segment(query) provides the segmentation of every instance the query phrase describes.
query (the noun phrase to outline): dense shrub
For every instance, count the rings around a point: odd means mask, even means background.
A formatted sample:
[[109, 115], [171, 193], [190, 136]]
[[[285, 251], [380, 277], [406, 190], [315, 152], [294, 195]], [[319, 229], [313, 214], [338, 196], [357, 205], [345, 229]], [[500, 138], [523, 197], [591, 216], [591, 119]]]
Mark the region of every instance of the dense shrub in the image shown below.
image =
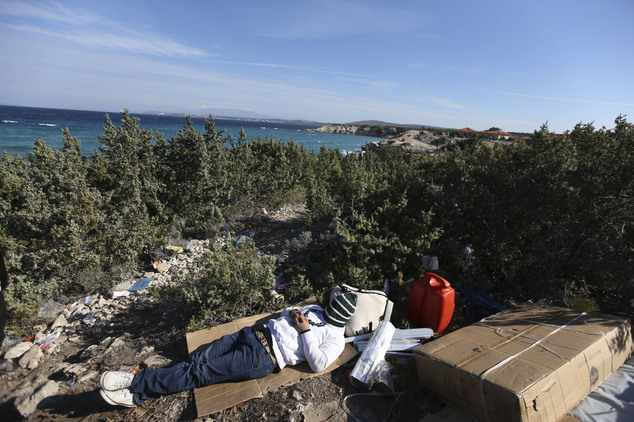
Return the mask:
[[[423, 273], [422, 256], [439, 256], [441, 273], [453, 284], [492, 292], [500, 299], [546, 298], [566, 306], [574, 296], [591, 297], [607, 310], [625, 305], [631, 296], [634, 268], [634, 128], [622, 117], [617, 118], [613, 130], [582, 123], [566, 134], [552, 134], [545, 125], [530, 140], [503, 147], [469, 139], [447, 145], [435, 156], [406, 154], [398, 150], [346, 155], [324, 147], [316, 154], [293, 142], [264, 138], [248, 140], [243, 130], [236, 141], [215, 128], [212, 116], [205, 120], [205, 133], [197, 132], [188, 118], [179, 134], [170, 139], [139, 127], [139, 120], [125, 112], [119, 127], [106, 116], [101, 146], [89, 160], [81, 153], [79, 140], [64, 132], [64, 149], [55, 150], [38, 141], [27, 161], [4, 154], [0, 167], [0, 247], [4, 248], [13, 282], [7, 293], [16, 318], [24, 318], [38, 309], [41, 298], [55, 294], [71, 295], [100, 286], [104, 288], [140, 265], [147, 246], [161, 245], [167, 235], [205, 237], [217, 230], [258, 222], [250, 219], [262, 207], [273, 208], [304, 197], [311, 213], [302, 252], [293, 263], [283, 263], [289, 301], [314, 294], [323, 299], [335, 284], [347, 283], [370, 288], [382, 287], [384, 278], [393, 282], [393, 301], [404, 303], [415, 279]], [[203, 275], [187, 279], [185, 292], [192, 309], [192, 328], [207, 320], [222, 321], [267, 309], [272, 304], [264, 291], [273, 284], [273, 263], [259, 259], [250, 241], [238, 247], [228, 243], [209, 254]]]
[[[572, 132], [561, 135], [552, 134], [546, 126], [535, 133], [534, 141], [510, 146], [489, 146], [482, 142], [468, 142], [433, 158], [410, 156], [394, 153], [340, 159], [344, 175], [330, 191], [311, 189], [314, 196], [332, 200], [334, 205], [332, 233], [325, 239], [319, 260], [324, 264], [324, 272], [313, 276], [329, 289], [333, 283], [348, 282], [379, 288], [384, 277], [402, 286], [401, 296], [407, 294], [412, 283], [423, 270], [419, 258], [423, 255], [439, 255], [442, 273], [455, 285], [493, 292], [501, 301], [513, 296], [516, 300], [544, 298], [561, 305], [569, 305], [573, 296], [590, 296], [606, 309], [623, 306], [628, 299], [634, 260], [632, 236], [634, 199], [632, 186], [634, 142], [633, 126], [620, 117], [614, 130], [596, 130], [590, 125], [578, 125]], [[467, 245], [473, 252], [465, 256]]]
[[239, 244], [230, 238], [226, 241], [214, 244], [211, 251], [204, 258], [204, 265], [201, 272], [188, 275], [184, 282], [184, 293], [189, 322], [188, 329], [193, 330], [208, 327], [213, 324], [227, 322], [237, 318], [274, 310], [277, 303], [269, 291], [275, 283], [274, 271], [275, 267], [273, 259], [260, 258], [251, 238], [244, 238]]

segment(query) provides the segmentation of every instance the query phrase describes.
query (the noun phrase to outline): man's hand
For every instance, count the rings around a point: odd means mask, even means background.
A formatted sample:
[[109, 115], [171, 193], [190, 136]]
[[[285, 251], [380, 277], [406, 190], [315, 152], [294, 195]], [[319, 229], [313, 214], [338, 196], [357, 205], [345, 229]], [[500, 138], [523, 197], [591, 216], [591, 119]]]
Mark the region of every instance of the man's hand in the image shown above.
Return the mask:
[[289, 312], [290, 317], [292, 326], [300, 333], [310, 330], [310, 325], [307, 317], [299, 311], [294, 309]]

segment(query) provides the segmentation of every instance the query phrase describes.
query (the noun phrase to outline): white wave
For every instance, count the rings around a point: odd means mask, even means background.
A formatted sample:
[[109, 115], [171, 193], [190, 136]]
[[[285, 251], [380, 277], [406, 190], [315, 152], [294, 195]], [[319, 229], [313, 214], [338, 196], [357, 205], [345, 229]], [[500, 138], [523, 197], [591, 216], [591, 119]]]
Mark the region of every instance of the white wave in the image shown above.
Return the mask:
[[42, 126], [56, 127], [57, 126], [56, 124], [48, 123], [40, 123], [37, 125]]
[[18, 123], [17, 121], [11, 120], [2, 120], [2, 123]]

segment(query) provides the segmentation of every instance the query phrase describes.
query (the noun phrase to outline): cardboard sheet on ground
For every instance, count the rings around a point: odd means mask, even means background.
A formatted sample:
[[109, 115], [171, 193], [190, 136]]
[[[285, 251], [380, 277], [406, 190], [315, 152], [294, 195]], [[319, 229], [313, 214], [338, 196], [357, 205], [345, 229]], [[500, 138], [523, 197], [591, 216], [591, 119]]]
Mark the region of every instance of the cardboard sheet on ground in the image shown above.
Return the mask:
[[[358, 353], [348, 342], [342, 355], [324, 371], [315, 374], [305, 362], [292, 367], [286, 367], [278, 373], [272, 374], [265, 378], [238, 382], [228, 382], [194, 389], [194, 393], [198, 417], [218, 412], [254, 398], [261, 397], [268, 391], [283, 386], [294, 384], [301, 380], [328, 373], [349, 361]], [[269, 314], [263, 314], [244, 318], [208, 329], [186, 334], [188, 350], [190, 354], [194, 352], [199, 348], [226, 334], [230, 334], [248, 326], [263, 323], [272, 318], [280, 317], [280, 312]], [[310, 298], [296, 305], [303, 306], [317, 303], [314, 298]]]

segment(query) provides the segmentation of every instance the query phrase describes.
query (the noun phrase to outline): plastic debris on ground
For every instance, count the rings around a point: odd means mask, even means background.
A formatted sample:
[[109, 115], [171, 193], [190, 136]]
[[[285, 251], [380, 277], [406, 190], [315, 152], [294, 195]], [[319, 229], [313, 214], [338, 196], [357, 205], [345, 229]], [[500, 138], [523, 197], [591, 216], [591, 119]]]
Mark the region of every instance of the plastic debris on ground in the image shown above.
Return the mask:
[[474, 253], [474, 249], [471, 244], [467, 244], [458, 255], [459, 261], [460, 259], [462, 263], [466, 269], [473, 273], [479, 269], [481, 265], [479, 258], [475, 257]]
[[168, 258], [166, 253], [163, 247], [158, 247], [156, 248], [149, 248], [149, 249], [148, 253], [151, 261], [153, 262], [161, 260], [166, 259]]
[[586, 312], [595, 311], [600, 311], [598, 304], [590, 298], [576, 297], [571, 299], [571, 305], [573, 309], [580, 311], [588, 311]]
[[165, 247], [164, 248], [168, 256], [171, 256], [179, 254], [184, 252], [184, 250], [182, 247], [174, 246], [170, 245]]
[[457, 290], [469, 303], [469, 308], [465, 315], [468, 320], [472, 322], [477, 322], [484, 318], [502, 311], [506, 309], [506, 306], [496, 302], [491, 294], [483, 292], [465, 289], [459, 289]]
[[384, 358], [396, 329], [389, 320], [385, 320], [380, 323], [378, 328], [372, 335], [368, 344], [361, 355], [350, 374], [350, 378], [357, 381], [370, 390], [375, 381], [379, 380], [387, 385], [393, 390], [389, 373], [389, 365]]
[[87, 325], [91, 325], [95, 323], [96, 321], [95, 313], [94, 312], [90, 312], [83, 317], [82, 322]]
[[422, 265], [425, 270], [430, 271], [438, 271], [439, 267], [438, 257], [434, 256], [423, 256], [422, 259]]
[[[410, 351], [421, 345], [420, 340], [432, 337], [434, 333], [432, 329], [428, 328], [418, 328], [416, 329], [396, 329], [386, 351], [387, 352]], [[346, 342], [352, 342], [357, 350], [360, 352], [364, 351], [370, 341], [372, 333], [368, 333], [346, 338]]]
[[569, 414], [577, 418], [587, 422], [616, 422], [630, 420], [634, 419], [634, 357], [630, 357], [617, 371], [612, 374], [592, 392], [574, 409]]
[[47, 348], [52, 346], [56, 340], [60, 337], [61, 333], [59, 331], [47, 335], [43, 340], [38, 343], [41, 349], [46, 350]]
[[243, 235], [241, 236], [233, 242], [234, 246], [238, 246], [239, 245], [247, 239], [247, 236]]
[[158, 278], [156, 277], [148, 277], [140, 280], [133, 284], [133, 285], [127, 290], [131, 292], [141, 290], [147, 288], [151, 281], [155, 280]]

